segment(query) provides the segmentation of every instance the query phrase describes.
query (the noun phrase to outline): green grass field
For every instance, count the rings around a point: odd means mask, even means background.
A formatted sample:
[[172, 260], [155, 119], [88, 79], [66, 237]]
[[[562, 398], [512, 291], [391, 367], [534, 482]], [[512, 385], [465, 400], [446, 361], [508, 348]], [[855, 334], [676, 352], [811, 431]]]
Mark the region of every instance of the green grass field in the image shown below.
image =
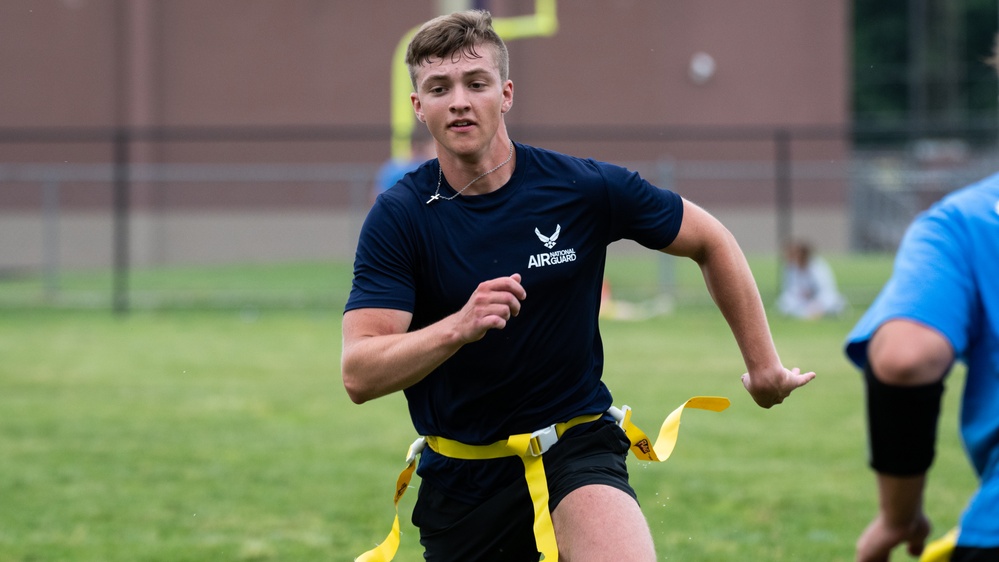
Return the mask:
[[[0, 382], [0, 562], [57, 561], [151, 561], [350, 560], [383, 539], [393, 518], [391, 492], [413, 434], [402, 396], [394, 395], [358, 407], [347, 399], [339, 377], [340, 310], [349, 282], [349, 266], [139, 272], [133, 279], [137, 291], [216, 291], [222, 285], [264, 296], [290, 285], [301, 292], [297, 307], [260, 306], [251, 297], [204, 309], [187, 295], [182, 306], [137, 311], [117, 318], [105, 308], [53, 307], [19, 302], [33, 280], [0, 281]], [[733, 407], [722, 413], [687, 411], [675, 455], [665, 464], [630, 462], [632, 476], [663, 561], [850, 561], [855, 540], [875, 510], [873, 477], [866, 467], [861, 378], [841, 356], [841, 340], [891, 269], [886, 257], [832, 259], [854, 308], [844, 318], [802, 323], [772, 316], [772, 328], [785, 364], [818, 371], [818, 378], [772, 411], [759, 409], [740, 386], [741, 360], [720, 314], [710, 306], [695, 269], [679, 264], [672, 279], [682, 302], [674, 314], [639, 322], [606, 321], [602, 326], [609, 368], [605, 378], [619, 403], [633, 406], [637, 425], [653, 432], [666, 414], [691, 395], [706, 394], [730, 396]], [[961, 372], [955, 372], [949, 385], [927, 503], [937, 536], [954, 524], [975, 483], [957, 438], [956, 421]], [[620, 259], [608, 267], [618, 298], [643, 298], [656, 289], [657, 261]], [[397, 561], [421, 560], [417, 533], [407, 519], [416, 495], [412, 493], [402, 501], [403, 539]], [[765, 296], [773, 294], [775, 262], [753, 260]], [[63, 290], [98, 280], [66, 275]]]

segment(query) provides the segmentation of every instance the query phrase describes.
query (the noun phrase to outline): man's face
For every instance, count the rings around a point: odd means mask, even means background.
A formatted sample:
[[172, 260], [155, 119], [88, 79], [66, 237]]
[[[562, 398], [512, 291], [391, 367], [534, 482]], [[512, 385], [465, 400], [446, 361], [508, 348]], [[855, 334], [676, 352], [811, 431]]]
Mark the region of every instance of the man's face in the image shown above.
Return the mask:
[[462, 158], [474, 158], [488, 150], [497, 133], [502, 117], [512, 104], [513, 88], [511, 80], [501, 81], [493, 47], [479, 45], [476, 49], [481, 58], [471, 58], [460, 54], [442, 59], [434, 59], [420, 67], [416, 75], [417, 91], [410, 96], [416, 113], [425, 122], [442, 149]]

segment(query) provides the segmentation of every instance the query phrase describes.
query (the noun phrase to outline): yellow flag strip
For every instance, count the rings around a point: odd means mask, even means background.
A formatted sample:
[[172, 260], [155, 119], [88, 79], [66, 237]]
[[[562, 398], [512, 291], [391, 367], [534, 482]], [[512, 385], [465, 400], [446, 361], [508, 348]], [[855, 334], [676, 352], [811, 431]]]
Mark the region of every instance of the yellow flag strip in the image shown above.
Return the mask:
[[955, 548], [959, 530], [956, 527], [941, 537], [927, 544], [918, 562], [949, 562], [952, 554]]

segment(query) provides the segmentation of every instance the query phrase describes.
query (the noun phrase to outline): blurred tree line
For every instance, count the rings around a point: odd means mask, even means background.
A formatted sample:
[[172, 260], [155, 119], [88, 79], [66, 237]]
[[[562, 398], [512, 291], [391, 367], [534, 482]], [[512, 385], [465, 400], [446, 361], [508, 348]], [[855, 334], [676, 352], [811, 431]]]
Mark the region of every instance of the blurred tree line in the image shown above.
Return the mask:
[[853, 75], [853, 112], [855, 125], [862, 128], [885, 126], [942, 127], [980, 126], [999, 121], [997, 110], [997, 73], [983, 62], [992, 55], [999, 18], [999, 0], [856, 0], [853, 5], [854, 30]]

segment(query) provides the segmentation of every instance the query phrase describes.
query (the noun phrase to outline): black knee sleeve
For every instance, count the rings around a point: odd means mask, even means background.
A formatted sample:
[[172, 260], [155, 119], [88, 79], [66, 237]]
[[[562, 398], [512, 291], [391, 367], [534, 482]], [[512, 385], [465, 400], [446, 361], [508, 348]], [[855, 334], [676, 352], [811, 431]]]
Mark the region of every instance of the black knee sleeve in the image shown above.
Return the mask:
[[930, 384], [917, 386], [899, 386], [885, 384], [876, 378], [868, 362], [864, 371], [867, 394], [867, 405], [870, 466], [878, 472], [898, 476], [912, 476], [925, 473], [934, 460], [937, 425], [944, 386], [942, 380]]

